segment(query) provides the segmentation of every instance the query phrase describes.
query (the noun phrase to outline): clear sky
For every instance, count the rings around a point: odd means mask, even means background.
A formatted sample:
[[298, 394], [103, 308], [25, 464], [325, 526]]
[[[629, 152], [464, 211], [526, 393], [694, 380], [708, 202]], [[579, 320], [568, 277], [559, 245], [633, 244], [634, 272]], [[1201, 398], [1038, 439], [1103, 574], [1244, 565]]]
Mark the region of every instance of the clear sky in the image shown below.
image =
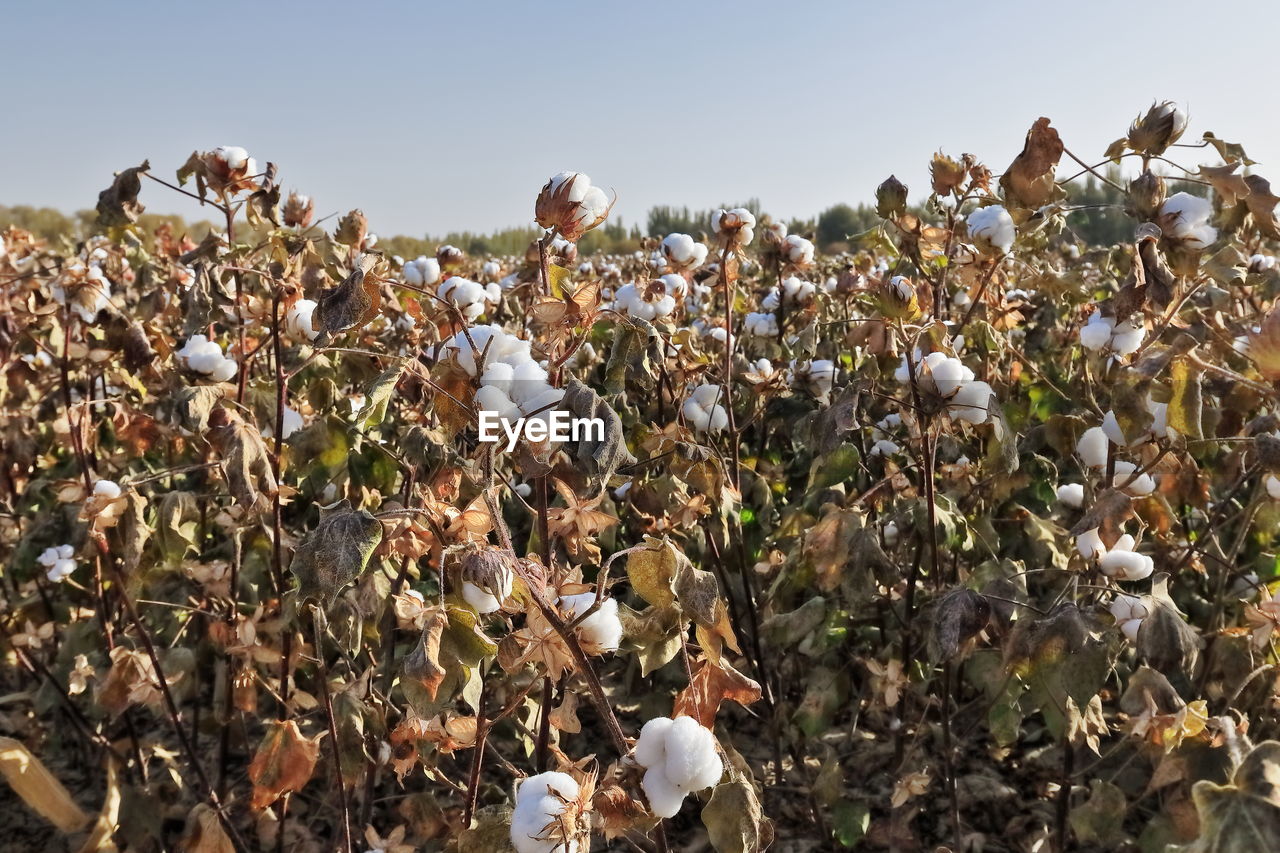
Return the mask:
[[[312, 194], [322, 215], [361, 206], [376, 233], [419, 235], [529, 224], [536, 190], [557, 170], [579, 170], [620, 195], [614, 214], [634, 223], [655, 203], [703, 208], [756, 196], [775, 216], [808, 218], [833, 203], [867, 201], [880, 180], [894, 172], [921, 196], [932, 151], [974, 152], [998, 173], [1009, 163], [1034, 118], [1047, 114], [1075, 153], [1095, 159], [1156, 98], [1178, 99], [1191, 112], [1190, 138], [1205, 130], [1244, 144], [1264, 175], [1280, 160], [1280, 82], [1274, 45], [1280, 5], [1272, 2], [986, 2], [670, 2], [663, 0], [572, 2], [199, 2], [8, 2], [0, 9], [0, 63], [6, 94], [0, 134], [0, 203], [90, 208], [114, 171], [149, 158], [157, 174], [170, 178], [192, 150], [240, 144], [261, 161], [277, 162], [284, 185]], [[195, 206], [151, 185], [142, 198], [152, 211], [201, 216]]]

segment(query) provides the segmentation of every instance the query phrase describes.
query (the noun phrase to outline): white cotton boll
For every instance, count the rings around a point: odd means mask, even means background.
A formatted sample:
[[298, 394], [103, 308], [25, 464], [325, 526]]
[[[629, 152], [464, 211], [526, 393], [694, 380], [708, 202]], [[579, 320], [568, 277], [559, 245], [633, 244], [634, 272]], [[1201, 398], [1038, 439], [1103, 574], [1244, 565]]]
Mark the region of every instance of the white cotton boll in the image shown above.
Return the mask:
[[286, 406], [283, 411], [282, 426], [282, 438], [287, 439], [292, 435], [300, 430], [304, 428], [304, 420], [301, 414], [296, 410], [290, 407]]
[[496, 260], [489, 260], [484, 263], [482, 267], [482, 275], [487, 279], [496, 279], [499, 275], [501, 271], [501, 266]]
[[46, 568], [52, 568], [55, 563], [61, 558], [59, 547], [49, 547], [42, 552], [37, 559], [38, 563]]
[[[234, 171], [238, 170], [247, 166], [252, 162], [245, 148], [237, 146], [219, 146], [215, 151], [215, 155], [219, 157], [227, 166], [229, 170]], [[253, 174], [252, 169], [248, 173]]]
[[882, 527], [882, 533], [885, 546], [891, 548], [895, 547], [898, 543], [900, 538], [900, 531], [898, 525], [893, 521], [889, 521]]
[[[957, 359], [952, 358], [940, 353], [931, 353], [926, 359], [927, 366], [937, 392], [944, 397], [949, 397], [957, 392], [961, 384], [966, 381], [965, 366]], [[967, 378], [972, 379], [971, 371]], [[941, 354], [942, 358], [934, 358]]]
[[748, 336], [761, 337], [777, 337], [779, 330], [776, 315], [771, 313], [759, 313], [753, 312], [747, 314], [744, 320], [744, 331]]
[[687, 282], [684, 277], [676, 274], [664, 274], [659, 279], [663, 284], [667, 294], [674, 297], [683, 297], [687, 291]]
[[481, 412], [492, 412], [498, 419], [507, 421], [513, 424], [523, 415], [520, 408], [498, 387], [491, 385], [482, 385], [476, 392], [474, 399], [476, 409]]
[[538, 393], [531, 396], [520, 404], [521, 411], [528, 415], [550, 423], [550, 413], [555, 410], [564, 397], [565, 390], [546, 386]]
[[1151, 557], [1129, 550], [1121, 549], [1118, 542], [1117, 547], [1107, 552], [1100, 560], [1099, 567], [1103, 574], [1119, 580], [1130, 581], [1142, 580], [1148, 577], [1153, 573], [1154, 565]]
[[704, 262], [707, 256], [708, 250], [704, 244], [699, 243], [687, 234], [672, 233], [662, 240], [661, 249], [665, 256], [678, 265], [684, 267], [698, 266]]
[[1109, 443], [1106, 432], [1100, 427], [1091, 427], [1083, 433], [1076, 446], [1076, 451], [1086, 466], [1094, 468], [1106, 467]]
[[1179, 192], [1166, 199], [1159, 210], [1159, 217], [1175, 239], [1186, 241], [1193, 248], [1203, 248], [1217, 239], [1217, 231], [1209, 223], [1213, 213], [1212, 203], [1207, 199], [1184, 192]]
[[581, 846], [576, 840], [570, 849], [556, 837], [543, 838], [547, 825], [554, 823], [567, 807], [563, 801], [575, 801], [580, 795], [579, 784], [570, 776], [562, 772], [549, 771], [527, 778], [518, 785], [511, 821], [511, 842], [518, 853], [581, 853]]
[[[623, 636], [623, 628], [618, 613], [617, 601], [612, 598], [605, 598], [598, 609], [576, 626], [576, 632], [580, 639], [591, 648], [592, 654], [618, 650]], [[570, 623], [580, 614], [586, 612], [595, 602], [596, 594], [592, 592], [585, 592], [580, 594], [561, 596], [556, 604]]]
[[1113, 318], [1103, 317], [1099, 311], [1095, 310], [1085, 325], [1081, 327], [1079, 335], [1081, 345], [1090, 350], [1101, 350], [1109, 345], [1114, 330], [1115, 322]]
[[813, 262], [815, 250], [814, 244], [807, 239], [798, 235], [788, 235], [783, 244], [783, 248], [789, 261], [798, 266], [807, 266]]
[[1267, 474], [1264, 481], [1268, 496], [1274, 500], [1280, 500], [1280, 479], [1272, 474]]
[[491, 282], [484, 286], [484, 298], [486, 302], [495, 305], [501, 301], [502, 291], [500, 287], [497, 283]]
[[313, 316], [317, 305], [316, 301], [304, 298], [296, 301], [290, 308], [286, 316], [286, 330], [294, 337], [314, 341], [318, 335], [318, 331], [313, 324]]
[[1152, 423], [1150, 427], [1150, 434], [1155, 437], [1171, 437], [1168, 425], [1168, 403], [1155, 402], [1148, 397], [1146, 407], [1152, 415]]
[[761, 303], [761, 307], [767, 312], [774, 312], [780, 307], [782, 300], [778, 290], [775, 286], [766, 295]]
[[590, 186], [584, 195], [579, 208], [574, 218], [576, 223], [593, 223], [605, 216], [609, 208], [609, 199], [605, 192], [598, 187]]
[[1007, 210], [1001, 205], [991, 205], [976, 210], [969, 215], [968, 220], [969, 235], [980, 246], [989, 247], [1001, 254], [1008, 254], [1012, 247], [1016, 233], [1014, 222]]
[[795, 276], [790, 276], [782, 282], [783, 301], [790, 305], [804, 305], [811, 301], [817, 292], [814, 284]]
[[1119, 355], [1127, 355], [1136, 351], [1141, 345], [1146, 333], [1145, 327], [1140, 323], [1136, 325], [1131, 321], [1124, 321], [1115, 325], [1110, 343], [1110, 348]]
[[1120, 593], [1112, 602], [1109, 609], [1119, 628], [1130, 642], [1136, 641], [1138, 631], [1143, 621], [1149, 614], [1149, 610], [1140, 597]]
[[1059, 502], [1067, 506], [1074, 508], [1079, 508], [1083, 506], [1085, 494], [1083, 484], [1076, 483], [1060, 485], [1056, 491], [1056, 497]]
[[[1104, 416], [1101, 426], [1103, 431], [1111, 442], [1122, 447], [1129, 445], [1125, 440], [1114, 411], [1110, 410]], [[1140, 438], [1133, 443], [1136, 444], [1141, 443], [1142, 438]]]
[[898, 453], [900, 450], [899, 444], [887, 439], [880, 439], [875, 442], [870, 452], [870, 456], [882, 456], [887, 457]]
[[1136, 497], [1148, 496], [1155, 488], [1155, 482], [1151, 474], [1141, 473], [1136, 478], [1132, 477], [1138, 469], [1134, 464], [1120, 459], [1115, 464], [1113, 483], [1114, 488], [1121, 489], [1127, 494]]
[[477, 371], [477, 355], [486, 353], [487, 346], [486, 363], [495, 359], [497, 353], [493, 351], [500, 348], [501, 339], [507, 337], [507, 333], [498, 327], [490, 324], [470, 328], [465, 333], [460, 331], [452, 338], [449, 345], [456, 350], [458, 363], [468, 374], [474, 377]]
[[642, 787], [649, 802], [651, 811], [658, 817], [667, 818], [673, 817], [678, 814], [683, 803], [686, 793], [676, 788], [668, 779], [661, 767], [656, 766], [647, 770], [642, 780]]
[[1076, 537], [1076, 547], [1079, 554], [1086, 560], [1091, 560], [1102, 557], [1106, 553], [1106, 549], [1103, 543], [1098, 529], [1094, 528], [1081, 534]]
[[112, 500], [119, 498], [121, 494], [121, 487], [113, 481], [105, 479], [100, 479], [95, 482], [93, 489], [93, 496], [102, 497]]
[[421, 256], [413, 262], [417, 269], [423, 286], [428, 286], [436, 284], [441, 278], [441, 270], [439, 262], [436, 258], [432, 257]]
[[509, 394], [514, 376], [514, 368], [510, 363], [499, 361], [491, 361], [486, 364], [480, 379], [481, 384], [495, 387], [499, 389], [505, 394]]
[[635, 761], [643, 766], [648, 767], [654, 767], [661, 766], [665, 760], [665, 746], [666, 736], [673, 722], [672, 718], [658, 717], [645, 722], [638, 737], [634, 750]]
[[993, 393], [991, 386], [986, 381], [967, 381], [960, 386], [951, 401], [948, 411], [952, 417], [974, 424], [986, 423], [991, 415], [989, 407]]
[[544, 392], [548, 386], [548, 372], [536, 362], [529, 360], [516, 365], [512, 373], [510, 397], [518, 405], [524, 407], [528, 401]]
[[50, 582], [60, 583], [75, 572], [77, 565], [75, 561], [71, 559], [58, 559], [54, 563], [48, 570], [45, 575]]
[[956, 292], [951, 301], [953, 306], [959, 309], [967, 309], [972, 303], [972, 299], [965, 290], [960, 290]]
[[501, 576], [505, 582], [501, 591], [501, 598], [468, 581], [463, 582], [462, 594], [464, 599], [478, 614], [485, 615], [500, 610], [502, 602], [511, 593], [511, 577], [508, 573]]
[[229, 381], [238, 374], [238, 364], [234, 359], [228, 358], [222, 358], [219, 362], [209, 374], [211, 379], [218, 382], [224, 382]]
[[716, 403], [721, 394], [721, 387], [717, 384], [706, 384], [696, 388], [682, 406], [682, 412], [686, 420], [698, 432], [710, 431], [715, 432], [723, 430], [728, 424], [727, 413], [723, 407]]
[[716, 742], [713, 734], [691, 716], [677, 716], [667, 731], [665, 739], [665, 768], [667, 779], [678, 789], [691, 792], [702, 790], [715, 784], [723, 774], [723, 765], [716, 748]]
[[514, 492], [521, 497], [527, 499], [532, 494], [532, 488], [530, 484], [526, 483], [520, 483], [514, 486]]

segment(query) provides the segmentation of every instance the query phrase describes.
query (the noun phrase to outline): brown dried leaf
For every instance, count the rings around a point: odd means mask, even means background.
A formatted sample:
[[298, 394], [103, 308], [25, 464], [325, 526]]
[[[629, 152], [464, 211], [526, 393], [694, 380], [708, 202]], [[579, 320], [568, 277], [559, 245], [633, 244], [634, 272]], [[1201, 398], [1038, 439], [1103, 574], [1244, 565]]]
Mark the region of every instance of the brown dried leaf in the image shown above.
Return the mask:
[[299, 792], [312, 777], [318, 757], [320, 735], [311, 740], [303, 736], [295, 720], [280, 720], [268, 723], [266, 732], [248, 768], [248, 774], [253, 786], [252, 809], [259, 810], [269, 806], [285, 793]]

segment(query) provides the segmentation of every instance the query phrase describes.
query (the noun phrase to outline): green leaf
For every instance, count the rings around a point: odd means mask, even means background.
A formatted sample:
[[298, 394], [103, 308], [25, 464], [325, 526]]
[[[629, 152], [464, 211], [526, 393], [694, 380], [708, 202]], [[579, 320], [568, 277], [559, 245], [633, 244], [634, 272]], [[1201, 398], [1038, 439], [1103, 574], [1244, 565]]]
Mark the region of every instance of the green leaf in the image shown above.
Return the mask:
[[1107, 849], [1114, 849], [1126, 836], [1123, 829], [1123, 822], [1127, 806], [1124, 794], [1116, 785], [1101, 779], [1094, 779], [1091, 783], [1091, 794], [1087, 802], [1071, 810], [1070, 823], [1078, 841], [1087, 844], [1097, 844]]
[[364, 404], [354, 417], [354, 422], [357, 427], [364, 429], [380, 424], [385, 418], [388, 405], [398, 383], [406, 362], [402, 360], [397, 362], [378, 377], [366, 393]]
[[865, 835], [870, 823], [870, 809], [864, 801], [842, 800], [832, 810], [832, 828], [835, 838], [843, 847], [854, 848]]

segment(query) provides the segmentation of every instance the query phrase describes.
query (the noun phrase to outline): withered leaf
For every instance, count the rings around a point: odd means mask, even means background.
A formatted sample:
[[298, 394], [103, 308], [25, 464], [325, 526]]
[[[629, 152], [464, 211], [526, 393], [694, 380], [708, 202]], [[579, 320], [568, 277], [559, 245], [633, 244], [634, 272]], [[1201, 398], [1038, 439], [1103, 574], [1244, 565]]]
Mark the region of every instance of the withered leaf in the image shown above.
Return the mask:
[[353, 510], [349, 501], [344, 500], [326, 510], [317, 527], [308, 533], [295, 549], [290, 569], [298, 580], [299, 601], [318, 600], [325, 608], [330, 607], [344, 587], [356, 579], [364, 570], [372, 554], [383, 538], [383, 524], [366, 510]]
[[745, 706], [757, 701], [763, 696], [760, 684], [741, 673], [722, 658], [718, 661], [704, 659], [695, 663], [693, 678], [689, 685], [677, 695], [674, 705], [673, 716], [684, 715], [694, 717], [705, 727], [712, 728], [720, 705], [726, 698]]
[[230, 491], [240, 506], [251, 512], [265, 502], [265, 497], [275, 496], [277, 485], [267, 451], [259, 432], [247, 423], [237, 413], [219, 405], [209, 415], [209, 438], [222, 457]]
[[359, 256], [350, 274], [337, 287], [321, 293], [312, 319], [318, 331], [315, 346], [319, 348], [326, 346], [341, 332], [365, 325], [376, 316], [381, 307], [381, 293], [377, 279], [371, 274], [381, 260], [381, 255], [366, 253]]
[[285, 793], [295, 793], [301, 790], [312, 777], [319, 754], [319, 735], [314, 739], [305, 738], [300, 731], [296, 720], [276, 720], [267, 724], [267, 730], [248, 768], [248, 774], [253, 786], [252, 808], [259, 810], [269, 806]]
[[418, 643], [405, 659], [403, 665], [404, 675], [422, 685], [432, 700], [436, 699], [437, 691], [446, 674], [446, 669], [440, 662], [440, 646], [443, 632], [448, 623], [447, 610], [442, 606], [437, 605], [429, 609]]
[[1039, 117], [1028, 132], [1023, 150], [1017, 156], [1000, 179], [1000, 185], [1011, 206], [1035, 209], [1064, 196], [1064, 191], [1055, 183], [1055, 170], [1064, 149], [1061, 139], [1047, 117]]
[[972, 590], [961, 587], [946, 592], [936, 603], [932, 622], [931, 647], [938, 659], [951, 660], [971, 648], [975, 639], [987, 625], [991, 615], [991, 606], [985, 597]]
[[99, 193], [97, 205], [97, 223], [105, 228], [135, 223], [146, 208], [137, 200], [141, 189], [141, 174], [150, 170], [149, 161], [144, 160], [140, 166], [125, 169], [116, 174], [111, 186]]
[[636, 460], [626, 446], [622, 423], [616, 412], [594, 390], [574, 378], [566, 386], [561, 406], [577, 417], [587, 419], [597, 419], [604, 424], [603, 438], [597, 439], [584, 439], [577, 442], [574, 454], [588, 478], [588, 489], [590, 494], [608, 486], [610, 479], [620, 467], [636, 464]]

